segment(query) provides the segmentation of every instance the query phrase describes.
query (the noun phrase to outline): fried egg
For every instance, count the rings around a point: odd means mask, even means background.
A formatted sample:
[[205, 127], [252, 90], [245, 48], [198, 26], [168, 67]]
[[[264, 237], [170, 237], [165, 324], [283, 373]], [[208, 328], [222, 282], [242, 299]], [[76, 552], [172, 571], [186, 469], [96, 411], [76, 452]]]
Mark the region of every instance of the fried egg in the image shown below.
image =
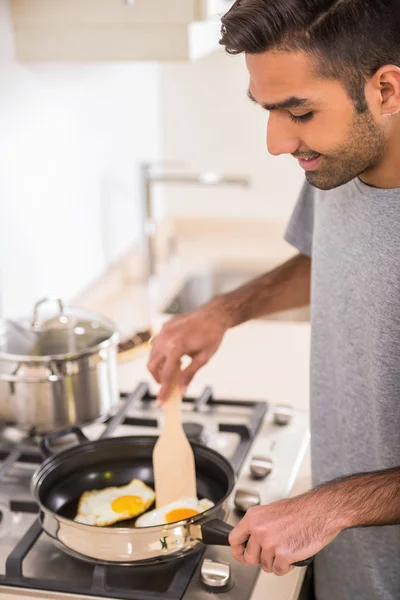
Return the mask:
[[106, 526], [111, 525], [117, 522], [133, 518], [143, 513], [153, 504], [155, 497], [154, 491], [139, 479], [133, 479], [127, 485], [119, 487], [110, 487], [98, 490], [85, 491], [80, 498], [78, 505], [78, 511], [74, 520], [77, 522], [89, 525], [102, 526]]
[[148, 527], [171, 523], [188, 519], [201, 513], [214, 506], [213, 502], [207, 499], [199, 499], [191, 497], [193, 498], [186, 498], [173, 502], [161, 507], [152, 510], [140, 516], [135, 523], [135, 527]]

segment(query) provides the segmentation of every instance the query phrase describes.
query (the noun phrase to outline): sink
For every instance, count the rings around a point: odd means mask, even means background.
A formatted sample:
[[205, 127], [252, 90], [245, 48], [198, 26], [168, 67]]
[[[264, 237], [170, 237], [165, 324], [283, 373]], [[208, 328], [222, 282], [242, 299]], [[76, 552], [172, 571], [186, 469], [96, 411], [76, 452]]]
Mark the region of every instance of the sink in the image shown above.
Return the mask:
[[[263, 271], [259, 271], [243, 269], [223, 268], [202, 271], [189, 276], [177, 293], [163, 310], [164, 314], [173, 315], [178, 315], [193, 311], [206, 303], [217, 295], [229, 292], [241, 286], [252, 279], [259, 276], [268, 270], [268, 267]], [[309, 321], [309, 313], [308, 308], [288, 311], [262, 318], [264, 320]]]
[[231, 270], [226, 269], [224, 270], [210, 270], [194, 274], [188, 277], [181, 288], [163, 312], [176, 315], [189, 312], [198, 308], [210, 300], [216, 295], [226, 293], [235, 289], [261, 273], [247, 271]]

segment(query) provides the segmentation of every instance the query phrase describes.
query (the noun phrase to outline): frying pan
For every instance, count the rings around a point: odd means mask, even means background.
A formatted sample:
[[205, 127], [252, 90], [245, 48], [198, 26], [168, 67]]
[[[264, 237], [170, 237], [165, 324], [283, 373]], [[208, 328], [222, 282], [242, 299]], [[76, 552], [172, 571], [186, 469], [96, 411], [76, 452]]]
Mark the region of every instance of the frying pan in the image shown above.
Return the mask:
[[[200, 498], [207, 498], [214, 503], [213, 507], [189, 519], [165, 525], [139, 528], [134, 528], [133, 522], [124, 522], [124, 526], [98, 527], [79, 523], [74, 521], [80, 496], [84, 491], [128, 484], [134, 477], [140, 479], [150, 487], [154, 485], [152, 462], [153, 449], [158, 438], [154, 436], [135, 436], [107, 438], [90, 442], [78, 427], [72, 426], [46, 436], [41, 443], [41, 450], [47, 458], [36, 471], [31, 481], [31, 492], [40, 508], [40, 521], [43, 529], [61, 550], [80, 559], [94, 563], [128, 565], [163, 561], [181, 556], [197, 547], [201, 543], [208, 545], [229, 545], [228, 537], [232, 527], [224, 522], [228, 512], [228, 500], [235, 484], [235, 474], [228, 460], [214, 450], [199, 444], [192, 444], [195, 459], [198, 494]], [[80, 443], [56, 454], [52, 453], [50, 443], [65, 434], [75, 434]], [[309, 560], [295, 563], [295, 566], [305, 566]]]

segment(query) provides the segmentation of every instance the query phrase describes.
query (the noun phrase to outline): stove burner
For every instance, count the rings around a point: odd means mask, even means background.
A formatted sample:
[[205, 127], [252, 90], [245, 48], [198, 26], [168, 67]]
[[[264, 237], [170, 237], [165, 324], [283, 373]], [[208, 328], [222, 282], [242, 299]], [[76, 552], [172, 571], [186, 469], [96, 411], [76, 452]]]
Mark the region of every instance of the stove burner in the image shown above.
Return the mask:
[[190, 442], [204, 444], [202, 445], [207, 445], [207, 436], [204, 430], [204, 426], [198, 423], [194, 422], [184, 422], [183, 427], [184, 431]]
[[[21, 429], [12, 424], [0, 424], [0, 440], [3, 442], [7, 442], [16, 447], [24, 447], [25, 449], [29, 449], [36, 450], [44, 434], [38, 433], [34, 427], [29, 430]], [[53, 444], [57, 444], [56, 440]]]
[[35, 444], [35, 436], [30, 432], [24, 431], [19, 429], [11, 424], [2, 424], [1, 435], [1, 439], [9, 442], [16, 445], [28, 444], [32, 444], [33, 448]]

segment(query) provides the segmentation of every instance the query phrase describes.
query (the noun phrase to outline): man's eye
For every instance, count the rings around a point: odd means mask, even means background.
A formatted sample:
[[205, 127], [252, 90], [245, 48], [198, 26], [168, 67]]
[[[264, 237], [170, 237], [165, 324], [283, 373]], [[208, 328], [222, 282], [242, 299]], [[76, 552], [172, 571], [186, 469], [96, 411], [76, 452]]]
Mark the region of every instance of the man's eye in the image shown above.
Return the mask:
[[305, 114], [300, 116], [292, 115], [294, 114], [290, 113], [289, 112], [291, 120], [296, 123], [301, 122], [306, 122], [312, 119], [313, 117], [313, 112], [309, 112]]

